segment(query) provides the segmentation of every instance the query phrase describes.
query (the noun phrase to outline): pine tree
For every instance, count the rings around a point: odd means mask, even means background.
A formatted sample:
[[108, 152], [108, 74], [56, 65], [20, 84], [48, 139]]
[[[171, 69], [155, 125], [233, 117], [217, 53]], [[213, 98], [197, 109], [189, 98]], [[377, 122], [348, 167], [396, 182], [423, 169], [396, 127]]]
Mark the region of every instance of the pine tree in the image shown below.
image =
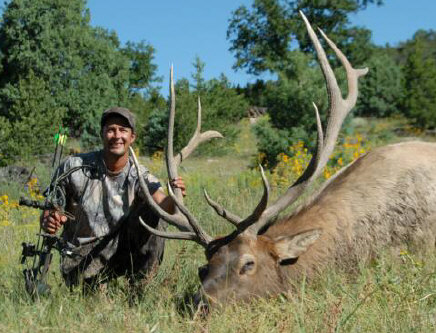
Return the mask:
[[416, 125], [422, 128], [436, 128], [436, 62], [433, 57], [424, 57], [424, 50], [423, 43], [420, 38], [416, 38], [413, 44], [413, 52], [410, 53], [407, 59], [405, 69], [405, 91], [404, 110], [405, 114], [413, 119]]
[[403, 85], [404, 77], [400, 66], [396, 64], [394, 60], [383, 50], [379, 50], [365, 63], [365, 67], [370, 68], [369, 72], [363, 79], [359, 81], [359, 96], [356, 107], [356, 114], [361, 116], [384, 117], [394, 114], [398, 114], [403, 94]]

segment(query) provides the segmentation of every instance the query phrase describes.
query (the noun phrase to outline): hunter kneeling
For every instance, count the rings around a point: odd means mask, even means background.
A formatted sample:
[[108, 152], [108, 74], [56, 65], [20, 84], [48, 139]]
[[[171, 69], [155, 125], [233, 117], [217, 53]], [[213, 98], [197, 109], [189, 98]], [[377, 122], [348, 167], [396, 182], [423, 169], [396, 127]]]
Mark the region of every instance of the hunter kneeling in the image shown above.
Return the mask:
[[[115, 107], [104, 111], [101, 120], [101, 136], [103, 144], [103, 150], [68, 157], [60, 166], [54, 176], [61, 180], [57, 183], [65, 198], [64, 214], [59, 210], [44, 211], [41, 217], [41, 225], [44, 231], [54, 235], [63, 225], [62, 238], [77, 247], [74, 250], [79, 256], [61, 258], [61, 271], [68, 287], [76, 285], [83, 280], [85, 286], [94, 286], [118, 276], [126, 276], [131, 283], [142, 280], [161, 261], [164, 248], [164, 239], [151, 234], [139, 223], [139, 217], [152, 227], [162, 230], [166, 227], [144, 202], [144, 195], [140, 188], [138, 174], [133, 161], [129, 154], [129, 148], [136, 139], [134, 115], [126, 108]], [[145, 180], [155, 202], [168, 213], [173, 214], [175, 208], [173, 199], [165, 195], [160, 183], [145, 167], [139, 166], [140, 174]], [[172, 187], [180, 189], [185, 196], [185, 185], [181, 177], [172, 180]], [[66, 218], [71, 215], [75, 218]]]

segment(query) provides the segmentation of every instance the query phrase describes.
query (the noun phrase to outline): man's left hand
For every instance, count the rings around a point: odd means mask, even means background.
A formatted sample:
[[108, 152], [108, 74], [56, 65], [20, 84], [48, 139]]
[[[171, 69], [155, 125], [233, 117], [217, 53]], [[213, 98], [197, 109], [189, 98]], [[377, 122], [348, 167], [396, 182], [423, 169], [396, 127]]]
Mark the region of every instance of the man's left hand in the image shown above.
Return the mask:
[[173, 188], [177, 188], [181, 190], [183, 197], [187, 196], [186, 195], [186, 187], [184, 182], [182, 178], [182, 177], [179, 176], [171, 181], [171, 184]]

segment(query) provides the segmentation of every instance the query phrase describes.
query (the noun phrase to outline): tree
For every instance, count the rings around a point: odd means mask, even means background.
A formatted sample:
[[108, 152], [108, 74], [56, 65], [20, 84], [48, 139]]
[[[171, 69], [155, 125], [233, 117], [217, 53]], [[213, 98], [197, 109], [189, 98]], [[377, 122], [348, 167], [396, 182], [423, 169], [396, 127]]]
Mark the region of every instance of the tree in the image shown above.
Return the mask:
[[5, 129], [9, 128], [9, 131], [5, 131], [2, 141], [8, 143], [0, 148], [0, 153], [3, 165], [11, 161], [18, 155], [28, 157], [32, 155], [43, 153], [53, 148], [53, 135], [57, 130], [57, 125], [61, 122], [65, 109], [56, 105], [51, 97], [50, 91], [45, 81], [37, 77], [30, 71], [28, 77], [20, 79], [17, 86], [10, 87], [9, 91], [12, 95], [8, 96], [14, 100], [9, 111], [9, 117]]
[[422, 45], [422, 50], [424, 58], [428, 58], [431, 57], [436, 60], [436, 30], [421, 30], [416, 31], [412, 39], [402, 42], [396, 47], [388, 47], [389, 52], [396, 62], [402, 66], [404, 66], [409, 56], [414, 52], [415, 44], [416, 40], [419, 39]]
[[74, 135], [81, 135], [88, 139], [99, 134], [99, 115], [103, 109], [109, 105], [121, 104], [128, 97], [123, 90], [128, 77], [127, 61], [117, 50], [119, 43], [116, 35], [101, 28], [92, 28], [89, 23], [90, 17], [84, 0], [59, 0], [55, 1], [45, 0], [13, 0], [6, 7], [3, 16], [3, 23], [0, 29], [0, 50], [2, 54], [1, 93], [2, 113], [5, 117], [15, 101], [9, 99], [5, 101], [8, 90], [17, 85], [20, 80], [28, 76], [32, 70], [38, 78], [44, 80], [49, 88], [54, 103], [66, 109], [64, 121]]
[[227, 37], [231, 43], [230, 51], [235, 54], [236, 60], [234, 68], [247, 70], [248, 73], [257, 74], [266, 71], [276, 72], [281, 70], [287, 53], [298, 46], [300, 50], [311, 51], [312, 47], [301, 19], [298, 13], [301, 9], [311, 22], [322, 28], [348, 57], [353, 64], [358, 65], [369, 55], [372, 48], [370, 40], [371, 34], [369, 30], [362, 28], [350, 26], [348, 15], [363, 9], [373, 2], [380, 6], [384, 0], [296, 0], [292, 1], [276, 0], [255, 0], [250, 10], [245, 6], [241, 6], [233, 12], [227, 32]]
[[413, 119], [416, 125], [422, 128], [436, 128], [436, 60], [431, 56], [425, 56], [425, 44], [422, 38], [416, 35], [412, 47], [413, 52], [409, 53], [404, 71], [405, 73], [405, 90], [404, 111], [407, 116]]
[[[144, 42], [136, 43], [128, 43], [122, 48], [115, 32], [110, 32], [103, 28], [90, 26], [90, 14], [85, 0], [12, 0], [6, 4], [0, 26], [0, 51], [1, 55], [0, 92], [0, 116], [8, 120], [12, 129], [21, 128], [18, 122], [22, 122], [24, 118], [13, 114], [11, 110], [17, 110], [25, 98], [31, 98], [23, 88], [23, 81], [33, 84], [29, 80], [39, 80], [35, 84], [40, 87], [41, 105], [35, 100], [35, 110], [44, 110], [47, 119], [62, 122], [64, 126], [69, 128], [72, 136], [78, 137], [86, 144], [99, 143], [100, 117], [102, 110], [115, 105], [137, 105], [142, 93], [153, 91], [152, 83], [157, 82], [156, 67], [152, 62], [155, 50]], [[43, 122], [36, 122], [33, 130], [42, 133]], [[27, 143], [32, 148], [32, 142]]]
[[149, 44], [144, 41], [137, 43], [128, 41], [125, 47], [121, 49], [122, 54], [124, 54], [129, 61], [129, 91], [134, 92], [142, 91], [148, 95], [152, 93], [153, 89], [152, 85], [155, 83], [162, 82], [162, 77], [156, 76], [157, 66], [152, 62], [154, 61], [155, 49]]
[[205, 64], [197, 55], [192, 65], [194, 66], [194, 73], [192, 73], [192, 78], [194, 82], [193, 86], [192, 87], [199, 93], [203, 91], [205, 87], [205, 84], [204, 73]]
[[[194, 63], [193, 86], [186, 78], [178, 79], [175, 85], [176, 101], [176, 111], [174, 141], [175, 149], [180, 150], [188, 141], [194, 132], [196, 126], [197, 108], [198, 97], [201, 96], [202, 114], [202, 131], [213, 129], [219, 131], [224, 135], [224, 140], [214, 140], [213, 143], [199, 147], [200, 152], [210, 149], [205, 146], [213, 147], [214, 153], [225, 150], [234, 142], [237, 132], [237, 122], [244, 116], [248, 106], [243, 96], [238, 94], [224, 75], [217, 79], [205, 80], [203, 76], [204, 63], [197, 57]], [[150, 120], [146, 131], [147, 137], [147, 145], [151, 151], [162, 149], [165, 145], [167, 124], [168, 122], [168, 113], [167, 109], [155, 109], [150, 116]]]
[[136, 135], [135, 146], [141, 150], [146, 150], [148, 132], [148, 123], [149, 123], [153, 113], [159, 110], [165, 110], [167, 102], [157, 89], [152, 89], [147, 92], [147, 99], [141, 93], [137, 92], [133, 93], [130, 97], [126, 105], [126, 107], [134, 113], [136, 117]]
[[[370, 4], [382, 5], [383, 1], [379, 0], [255, 0], [250, 9], [241, 5], [232, 15], [226, 36], [231, 42], [230, 50], [235, 54], [236, 60], [234, 67], [255, 75], [268, 71], [276, 74], [278, 78], [276, 82], [268, 82], [262, 99], [258, 98], [268, 109], [270, 123], [261, 122], [256, 128], [259, 151], [265, 154], [269, 167], [274, 166], [277, 153], [288, 151], [288, 144], [293, 144], [302, 139], [308, 148], [312, 147], [315, 140], [316, 127], [312, 101], [322, 110], [327, 107], [327, 98], [324, 81], [318, 66], [314, 61], [315, 53], [304, 24], [299, 14], [300, 9], [312, 24], [321, 27], [346, 55], [352, 64], [357, 67], [364, 63], [375, 49], [371, 42], [371, 32], [367, 29], [351, 26], [348, 15], [366, 8]], [[339, 84], [344, 85], [344, 73], [342, 69], [336, 70]], [[331, 57], [333, 68], [339, 63], [335, 57]], [[274, 146], [274, 155], [270, 154], [271, 146]], [[328, 55], [332, 54], [332, 50], [325, 48]]]
[[359, 82], [359, 96], [356, 108], [356, 114], [361, 116], [384, 117], [399, 113], [403, 94], [403, 84], [404, 76], [401, 68], [387, 53], [384, 49], [380, 49], [371, 56], [364, 65], [370, 69], [366, 76]]
[[[265, 103], [268, 108], [269, 122], [263, 121], [256, 125], [255, 132], [258, 139], [258, 150], [265, 157], [263, 162], [270, 167], [275, 167], [277, 154], [288, 152], [288, 147], [300, 140], [304, 141], [307, 147], [312, 148], [315, 141], [316, 127], [316, 119], [312, 102], [316, 103], [321, 113], [322, 120], [326, 119], [324, 110], [327, 106], [327, 96], [324, 79], [318, 67], [310, 66], [311, 57], [300, 51], [290, 51], [286, 62], [287, 66], [282, 70], [277, 81], [267, 83], [264, 92]], [[344, 72], [339, 72], [337, 77], [341, 77]]]

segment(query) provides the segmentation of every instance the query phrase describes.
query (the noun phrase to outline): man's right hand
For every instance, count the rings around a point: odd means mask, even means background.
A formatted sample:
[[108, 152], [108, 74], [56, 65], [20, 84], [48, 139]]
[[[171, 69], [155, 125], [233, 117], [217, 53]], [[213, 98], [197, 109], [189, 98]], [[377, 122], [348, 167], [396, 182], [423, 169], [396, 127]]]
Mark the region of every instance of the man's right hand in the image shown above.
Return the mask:
[[67, 217], [56, 210], [45, 210], [41, 216], [41, 226], [44, 231], [50, 234], [55, 234], [58, 230], [63, 225], [67, 222]]

